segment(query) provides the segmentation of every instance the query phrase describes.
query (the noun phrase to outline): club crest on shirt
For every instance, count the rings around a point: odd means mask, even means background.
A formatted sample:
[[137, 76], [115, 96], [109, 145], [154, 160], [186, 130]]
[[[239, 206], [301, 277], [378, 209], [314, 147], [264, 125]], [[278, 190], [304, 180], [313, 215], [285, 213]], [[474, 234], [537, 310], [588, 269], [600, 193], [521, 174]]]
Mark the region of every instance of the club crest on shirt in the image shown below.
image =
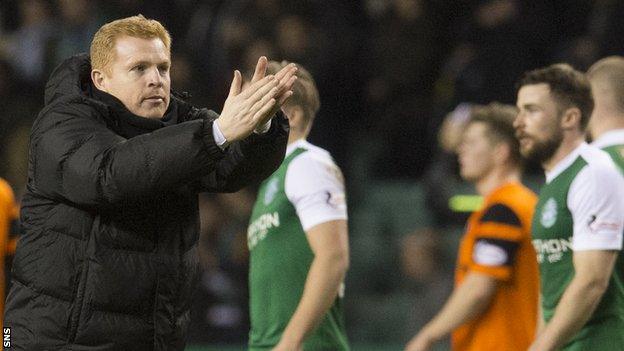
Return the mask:
[[550, 228], [556, 223], [557, 219], [557, 204], [555, 198], [549, 198], [545, 203], [541, 211], [541, 216], [540, 221], [541, 225], [545, 228]]
[[263, 201], [265, 205], [267, 205], [272, 202], [279, 189], [278, 187], [279, 183], [279, 179], [277, 178], [272, 178], [268, 183], [266, 187], [266, 188]]

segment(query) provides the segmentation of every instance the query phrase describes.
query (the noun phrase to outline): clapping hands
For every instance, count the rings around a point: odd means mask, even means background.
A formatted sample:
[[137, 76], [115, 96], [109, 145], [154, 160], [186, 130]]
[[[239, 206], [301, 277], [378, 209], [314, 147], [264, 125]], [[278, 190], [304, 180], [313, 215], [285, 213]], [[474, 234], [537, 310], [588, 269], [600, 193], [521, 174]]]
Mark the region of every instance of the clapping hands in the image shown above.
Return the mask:
[[250, 84], [246, 89], [242, 90], [242, 75], [237, 69], [234, 73], [234, 77], [220, 117], [216, 122], [227, 141], [232, 142], [243, 139], [249, 135], [256, 129], [268, 122], [293, 93], [292, 87], [297, 78], [296, 74], [297, 68], [295, 64], [289, 64], [274, 75], [265, 76], [268, 63], [267, 58], [263, 56], [258, 60], [255, 71]]

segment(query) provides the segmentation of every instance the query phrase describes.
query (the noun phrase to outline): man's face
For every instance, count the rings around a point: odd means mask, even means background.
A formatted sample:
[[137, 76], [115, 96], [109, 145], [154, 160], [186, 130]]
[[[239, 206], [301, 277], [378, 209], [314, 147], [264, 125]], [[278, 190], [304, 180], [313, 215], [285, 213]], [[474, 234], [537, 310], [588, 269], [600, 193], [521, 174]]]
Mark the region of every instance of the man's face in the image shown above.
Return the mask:
[[549, 160], [554, 154], [560, 145], [563, 139], [563, 134], [560, 124], [561, 114], [558, 109], [558, 105], [551, 93], [548, 84], [545, 83], [526, 85], [519, 89], [517, 100], [517, 105], [519, 112], [514, 122], [515, 132], [520, 144], [520, 151], [523, 157], [536, 162], [543, 163]]
[[463, 134], [458, 153], [460, 168], [460, 173], [463, 179], [470, 182], [476, 182], [488, 175], [495, 165], [495, 148], [488, 136], [489, 128], [484, 122], [471, 122], [467, 127]]
[[110, 63], [109, 72], [102, 72], [100, 88], [119, 99], [129, 111], [138, 116], [149, 118], [162, 118], [167, 110], [170, 100], [170, 55], [162, 41], [158, 38], [147, 39], [125, 36], [117, 39], [114, 47], [115, 53], [114, 61]]

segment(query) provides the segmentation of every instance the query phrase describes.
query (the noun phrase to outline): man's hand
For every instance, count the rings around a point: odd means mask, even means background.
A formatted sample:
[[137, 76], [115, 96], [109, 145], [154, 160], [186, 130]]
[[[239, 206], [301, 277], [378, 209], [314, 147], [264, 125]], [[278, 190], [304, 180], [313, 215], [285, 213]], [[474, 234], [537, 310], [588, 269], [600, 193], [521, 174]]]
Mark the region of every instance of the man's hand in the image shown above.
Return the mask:
[[[297, 68], [295, 64], [291, 63], [283, 68], [275, 74], [275, 77], [278, 82], [278, 90], [275, 98], [277, 102], [273, 109], [267, 115], [264, 123], [259, 125], [262, 127], [269, 121], [279, 109], [288, 99], [293, 94], [292, 87], [297, 78], [296, 74]], [[265, 77], [268, 61], [266, 57], [262, 55], [259, 59], [253, 76], [251, 80], [252, 85]]]
[[421, 332], [411, 339], [406, 346], [404, 351], [427, 351], [431, 348], [435, 341], [428, 337], [425, 333]]
[[[274, 75], [278, 82], [278, 92], [276, 96], [277, 104], [277, 108], [281, 107], [292, 94], [292, 87], [297, 78], [296, 75], [297, 68], [294, 63], [290, 63]], [[266, 57], [262, 55], [259, 59], [253, 76], [251, 80], [252, 85], [265, 77], [268, 61]]]
[[[278, 82], [278, 90], [276, 98], [277, 102], [275, 108], [270, 111], [268, 115], [268, 119], [264, 123], [259, 125], [254, 131], [260, 134], [264, 133], [270, 129], [270, 120], [278, 110], [292, 94], [290, 90], [296, 79], [295, 73], [297, 69], [293, 63], [283, 69], [275, 75]], [[250, 83], [251, 84], [255, 83], [265, 77], [268, 64], [268, 59], [264, 56], [260, 57], [256, 66], [255, 71]]]
[[223, 135], [228, 142], [234, 142], [242, 139], [248, 136], [259, 125], [265, 122], [266, 116], [273, 108], [276, 102], [277, 87], [278, 83], [274, 76], [267, 76], [250, 85], [245, 91], [241, 92], [242, 84], [242, 78], [240, 72], [236, 69], [229, 93], [220, 116], [216, 121]]
[[242, 92], [242, 78], [240, 72], [236, 69], [231, 86], [220, 117], [216, 121], [221, 131], [226, 140], [231, 143], [245, 138], [254, 130], [266, 124], [293, 93], [291, 89], [296, 79], [295, 73], [297, 69], [294, 64], [289, 65], [281, 70], [274, 76], [265, 76], [268, 60], [263, 56], [258, 61], [251, 84]]
[[468, 321], [481, 315], [488, 307], [497, 289], [497, 280], [493, 277], [479, 272], [471, 271], [466, 276], [462, 283], [455, 289], [440, 312], [410, 341], [406, 347], [405, 351], [423, 351], [428, 350], [437, 342]]
[[267, 117], [270, 119], [285, 103], [293, 94], [292, 88], [297, 78], [296, 74], [297, 68], [295, 64], [291, 63], [285, 67], [275, 74], [275, 78], [279, 81], [278, 88], [277, 96], [276, 97], [277, 103]]
[[545, 351], [558, 350], [564, 346], [582, 329], [593, 314], [609, 285], [610, 280], [619, 252], [615, 250], [582, 250], [573, 252], [573, 265], [575, 274], [571, 281], [566, 288], [556, 307], [554, 314], [530, 347], [529, 351]]

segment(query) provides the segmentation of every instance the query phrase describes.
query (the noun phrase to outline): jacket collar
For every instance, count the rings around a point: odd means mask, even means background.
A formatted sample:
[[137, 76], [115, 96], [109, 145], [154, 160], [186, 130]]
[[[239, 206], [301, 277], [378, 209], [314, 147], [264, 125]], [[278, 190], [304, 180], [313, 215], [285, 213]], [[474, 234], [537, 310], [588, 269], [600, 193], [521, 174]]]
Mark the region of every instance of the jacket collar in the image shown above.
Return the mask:
[[100, 102], [106, 106], [111, 116], [115, 122], [115, 129], [120, 135], [128, 138], [156, 130], [169, 125], [173, 125], [178, 123], [178, 110], [176, 100], [172, 99], [163, 119], [156, 119], [141, 117], [130, 112], [123, 104], [120, 100], [113, 96], [96, 88], [91, 83], [89, 95], [94, 99]]
[[153, 131], [166, 126], [182, 122], [185, 118], [181, 114], [188, 113], [189, 105], [180, 100], [172, 94], [169, 107], [163, 119], [149, 119], [132, 114], [123, 104], [120, 100], [109, 94], [101, 91], [93, 86], [90, 76], [91, 68], [90, 57], [86, 54], [79, 54], [69, 58], [55, 68], [46, 85], [45, 94], [45, 105], [49, 105], [60, 99], [70, 96], [80, 96], [86, 99], [104, 113], [111, 129], [123, 137], [128, 138]]

